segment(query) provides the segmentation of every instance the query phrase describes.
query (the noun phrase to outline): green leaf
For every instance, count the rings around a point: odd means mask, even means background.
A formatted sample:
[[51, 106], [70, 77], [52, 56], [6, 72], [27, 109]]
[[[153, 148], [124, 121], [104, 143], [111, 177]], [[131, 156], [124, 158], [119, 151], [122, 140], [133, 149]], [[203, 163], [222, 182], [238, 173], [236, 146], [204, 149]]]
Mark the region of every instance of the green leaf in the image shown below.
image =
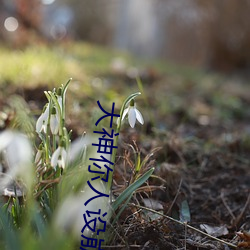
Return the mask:
[[8, 216], [7, 213], [3, 212], [2, 208], [0, 208], [0, 228], [2, 228], [3, 233], [6, 245], [6, 250], [13, 250], [13, 249], [17, 250], [21, 250], [19, 239], [18, 240], [17, 234], [14, 230], [13, 226], [12, 228], [8, 220]]
[[181, 207], [179, 212], [180, 214], [180, 221], [183, 222], [190, 222], [191, 218], [189, 206], [187, 200], [183, 200], [181, 203]]
[[33, 218], [34, 223], [36, 226], [38, 233], [38, 235], [41, 236], [39, 237], [44, 236], [45, 230], [46, 229], [45, 226], [45, 222], [42, 216], [38, 211], [34, 211]]
[[138, 152], [136, 160], [136, 165], [135, 170], [137, 174], [140, 170], [142, 166], [141, 161], [140, 152]]
[[117, 214], [112, 222], [113, 226], [114, 225], [116, 221], [117, 221], [121, 214], [124, 210], [126, 206], [132, 197], [133, 195], [133, 194], [132, 192], [126, 200], [122, 207], [120, 208]]
[[69, 84], [72, 80], [72, 79], [71, 77], [63, 87], [62, 91], [62, 95], [65, 96], [66, 94], [67, 89]]
[[152, 174], [154, 170], [154, 168], [152, 168], [149, 170], [143, 175], [139, 178], [132, 184], [122, 192], [114, 202], [113, 201], [112, 207], [114, 211], [121, 205], [123, 201], [129, 197], [132, 193], [144, 183], [147, 181], [147, 180]]

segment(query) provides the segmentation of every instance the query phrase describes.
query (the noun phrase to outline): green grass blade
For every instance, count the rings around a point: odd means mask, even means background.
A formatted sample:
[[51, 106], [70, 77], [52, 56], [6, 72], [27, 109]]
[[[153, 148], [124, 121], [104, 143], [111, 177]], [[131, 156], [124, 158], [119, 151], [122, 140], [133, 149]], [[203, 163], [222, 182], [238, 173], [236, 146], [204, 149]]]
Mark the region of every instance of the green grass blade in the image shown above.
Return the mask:
[[144, 183], [146, 182], [149, 177], [150, 177], [154, 170], [154, 168], [152, 168], [149, 170], [143, 175], [139, 178], [132, 184], [122, 192], [114, 202], [113, 201], [112, 207], [114, 211], [119, 207], [124, 200], [128, 197], [138, 188]]
[[35, 226], [36, 226], [37, 232], [40, 237], [44, 236], [46, 229], [44, 220], [42, 216], [39, 212], [35, 211], [37, 212], [34, 212], [33, 218]]
[[3, 237], [5, 240], [5, 242], [6, 250], [13, 250], [13, 249], [17, 250], [21, 250], [21, 248], [19, 240], [16, 232], [15, 232], [13, 227], [11, 227], [10, 223], [9, 225], [7, 213], [3, 212], [2, 208], [0, 208], [0, 229], [1, 235], [3, 232]]
[[117, 214], [112, 222], [113, 226], [119, 218], [121, 214], [124, 210], [126, 207], [126, 206], [132, 197], [133, 195], [133, 193], [131, 193], [123, 205], [119, 210]]

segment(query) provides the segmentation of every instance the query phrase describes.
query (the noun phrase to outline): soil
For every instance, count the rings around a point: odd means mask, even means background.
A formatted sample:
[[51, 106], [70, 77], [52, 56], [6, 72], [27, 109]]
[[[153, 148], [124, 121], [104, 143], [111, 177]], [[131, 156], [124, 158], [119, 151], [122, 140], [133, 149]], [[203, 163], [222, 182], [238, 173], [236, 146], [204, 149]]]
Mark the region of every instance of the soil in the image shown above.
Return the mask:
[[[134, 167], [134, 155], [130, 145], [141, 152], [141, 160], [155, 150], [154, 154], [141, 169], [141, 174], [151, 167], [155, 167], [154, 176], [149, 179], [148, 184], [138, 190], [123, 212], [115, 226], [113, 242], [102, 249], [139, 249], [162, 250], [187, 249], [191, 250], [216, 249], [235, 249], [226, 243], [230, 243], [237, 246], [241, 242], [248, 242], [237, 236], [236, 232], [250, 231], [250, 126], [249, 112], [250, 96], [246, 96], [244, 90], [249, 90], [249, 85], [237, 96], [244, 105], [240, 107], [244, 112], [240, 118], [237, 112], [225, 120], [220, 119], [214, 115], [219, 108], [211, 104], [210, 93], [201, 95], [187, 84], [185, 88], [190, 91], [188, 96], [179, 94], [183, 100], [181, 105], [164, 116], [164, 110], [153, 112], [156, 117], [156, 123], [146, 122], [145, 130], [141, 136], [141, 125], [137, 125], [136, 130], [126, 129], [121, 132], [123, 143], [119, 145], [119, 151], [117, 160], [113, 191], [115, 196], [119, 195], [121, 192], [136, 175]], [[160, 96], [158, 102], [162, 101], [161, 91], [176, 93], [175, 86], [164, 84], [159, 79], [154, 83], [145, 87], [149, 103], [154, 109], [159, 104], [154, 100], [154, 96]], [[41, 108], [44, 102], [43, 91], [47, 87], [39, 87], [39, 89], [22, 89], [21, 95], [23, 95], [33, 110]], [[138, 205], [144, 206], [182, 222], [182, 225], [167, 218], [138, 207]], [[220, 242], [192, 229], [188, 225], [205, 232], [204, 227], [210, 228], [208, 233], [225, 242]], [[191, 94], [193, 105], [186, 106]], [[203, 111], [195, 110], [195, 104], [202, 102], [197, 107]], [[79, 126], [77, 120], [74, 126]], [[150, 205], [145, 201], [151, 201]], [[16, 91], [20, 94], [20, 90]]]

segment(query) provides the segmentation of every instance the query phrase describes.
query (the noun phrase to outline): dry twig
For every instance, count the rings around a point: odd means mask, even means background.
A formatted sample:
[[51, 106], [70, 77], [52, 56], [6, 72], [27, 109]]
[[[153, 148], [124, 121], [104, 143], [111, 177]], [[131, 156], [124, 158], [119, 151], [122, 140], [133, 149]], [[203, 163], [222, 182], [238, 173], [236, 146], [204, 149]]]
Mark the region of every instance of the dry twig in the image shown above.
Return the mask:
[[189, 225], [185, 222], [182, 222], [172, 218], [172, 217], [162, 214], [161, 213], [154, 210], [140, 205], [137, 205], [133, 203], [132, 204], [128, 204], [128, 205], [136, 207], [142, 209], [144, 209], [151, 212], [162, 216], [168, 219], [184, 226], [185, 228], [185, 226], [190, 229], [200, 233], [212, 239], [227, 245], [233, 248], [237, 248], [237, 246], [233, 244], [220, 239], [210, 235], [200, 230]]

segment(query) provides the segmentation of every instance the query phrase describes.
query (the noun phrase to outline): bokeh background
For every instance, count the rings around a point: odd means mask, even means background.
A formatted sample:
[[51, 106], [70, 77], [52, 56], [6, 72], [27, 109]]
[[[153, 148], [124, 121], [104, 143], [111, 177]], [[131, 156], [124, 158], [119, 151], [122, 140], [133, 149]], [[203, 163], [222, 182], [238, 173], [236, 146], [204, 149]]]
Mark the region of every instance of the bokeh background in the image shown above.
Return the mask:
[[[110, 107], [113, 101], [118, 112], [126, 98], [139, 90], [142, 94], [135, 99], [137, 107], [143, 115], [145, 122], [143, 126], [138, 122], [133, 130], [125, 119], [120, 133], [117, 158], [115, 164], [113, 193], [116, 198], [130, 184], [139, 161], [143, 164], [143, 171], [152, 166], [156, 167], [154, 175], [160, 178], [149, 179], [149, 185], [153, 185], [153, 191], [137, 191], [132, 200], [146, 205], [144, 197], [148, 197], [165, 208], [163, 212], [177, 219], [181, 218], [183, 201], [191, 215], [191, 223], [198, 229], [202, 222], [216, 227], [222, 225], [228, 229], [224, 240], [237, 244], [239, 240], [234, 233], [241, 230], [250, 230], [250, 181], [250, 83], [250, 0], [0, 0], [0, 131], [14, 128], [29, 135], [47, 100], [43, 92], [60, 86], [72, 77], [67, 93], [65, 124], [68, 130], [72, 130], [71, 141], [86, 133], [91, 135], [96, 128], [94, 124], [102, 114], [96, 103], [98, 99], [103, 107]], [[230, 249], [224, 245], [220, 248], [216, 242], [184, 230], [174, 223], [164, 220], [152, 229], [154, 217], [147, 222], [130, 207], [126, 207], [115, 231], [112, 246], [137, 243], [143, 249], [217, 249]], [[48, 248], [47, 243], [56, 244], [52, 235], [48, 234], [41, 241], [44, 246], [39, 247], [37, 237], [30, 237], [30, 231], [17, 229], [26, 237], [22, 237], [25, 250], [42, 249]], [[68, 239], [57, 233], [59, 245], [50, 249], [75, 249], [62, 244]], [[150, 160], [145, 165], [143, 159]]]
[[97, 44], [113, 47], [131, 52], [136, 56], [147, 58], [158, 58], [184, 64], [195, 65], [211, 69], [225, 71], [248, 71], [250, 60], [250, 29], [249, 22], [250, 0], [244, 0], [212, 0], [208, 1], [200, 0], [129, 0], [125, 1], [117, 0], [96, 1], [88, 0], [0, 0], [0, 39], [9, 45], [15, 47], [21, 47], [32, 42], [58, 42], [70, 39], [82, 40]]

